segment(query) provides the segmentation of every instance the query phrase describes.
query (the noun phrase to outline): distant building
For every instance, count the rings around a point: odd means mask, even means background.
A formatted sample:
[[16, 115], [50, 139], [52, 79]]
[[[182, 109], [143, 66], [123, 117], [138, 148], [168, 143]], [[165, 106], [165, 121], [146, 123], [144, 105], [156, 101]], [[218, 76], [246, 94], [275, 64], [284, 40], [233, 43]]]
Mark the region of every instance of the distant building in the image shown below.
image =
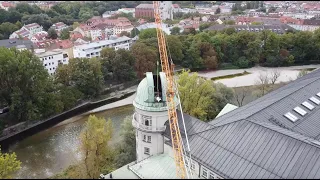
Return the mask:
[[129, 50], [130, 47], [132, 43], [131, 38], [125, 37], [127, 36], [123, 36], [118, 38], [112, 39], [99, 41], [86, 44], [83, 44], [78, 46], [74, 46], [73, 49], [73, 54], [75, 58], [86, 58], [99, 57], [100, 55], [101, 50], [106, 47], [113, 48], [116, 50], [120, 49], [124, 49]]
[[104, 18], [108, 18], [116, 14], [118, 12], [116, 11], [106, 11], [106, 12], [102, 14], [103, 19]]
[[247, 24], [249, 25], [253, 23], [254, 22], [258, 22], [263, 24], [264, 25], [280, 25], [281, 23], [280, 19], [278, 18], [259, 17], [249, 17], [241, 16], [236, 18], [236, 24], [241, 25], [247, 25]]
[[310, 31], [312, 32], [318, 29], [319, 29], [320, 25], [320, 20], [312, 19], [303, 19], [305, 20], [301, 20], [299, 24], [289, 24], [289, 26], [291, 26], [293, 28], [297, 30], [304, 31]]
[[138, 18], [154, 18], [154, 11], [153, 4], [142, 4], [138, 5], [135, 9], [135, 17]]
[[0, 4], [0, 8], [6, 10], [7, 12], [10, 7], [15, 7], [15, 4], [11, 2], [1, 2]]
[[[143, 24], [139, 26], [135, 27], [140, 31], [147, 29], [156, 28], [157, 28], [156, 24], [154, 23], [147, 23]], [[168, 24], [162, 23], [162, 29], [166, 34], [170, 35], [171, 33], [170, 29], [171, 29]]]
[[44, 31], [40, 31], [42, 32], [39, 32], [33, 35], [31, 39], [31, 40], [33, 43], [37, 43], [45, 41], [47, 36], [48, 36], [48, 33]]
[[46, 51], [43, 50], [41, 52], [40, 50], [35, 52], [35, 55], [40, 58], [40, 59], [43, 63], [43, 66], [47, 69], [49, 74], [52, 75], [54, 75], [59, 64], [68, 64], [69, 62], [69, 58], [67, 53], [60, 49], [54, 49], [56, 50]]
[[[138, 18], [154, 18], [154, 11], [153, 4], [139, 4], [135, 9], [135, 17]], [[160, 2], [160, 6], [159, 8], [161, 9], [160, 16], [162, 20], [171, 19], [172, 21], [173, 17], [173, 12], [172, 1], [162, 1]]]
[[14, 32], [10, 35], [9, 39], [16, 39], [21, 38], [19, 37], [31, 39], [33, 35], [39, 32], [43, 31], [43, 27], [36, 23], [31, 23], [33, 24], [24, 25], [21, 29]]
[[214, 25], [204, 30], [215, 30], [219, 31], [223, 30], [227, 28], [233, 28], [238, 32], [243, 31], [256, 32], [260, 32], [264, 30], [269, 30], [278, 34], [283, 34], [287, 31], [290, 30], [294, 30], [294, 28], [290, 27], [291, 26], [285, 24], [279, 25], [224, 25], [220, 24], [218, 25]]
[[65, 23], [61, 22], [59, 22], [54, 24], [50, 27], [52, 28], [56, 31], [59, 36], [61, 32], [63, 29], [69, 28], [68, 27]]
[[173, 12], [174, 13], [180, 12], [181, 10], [180, 6], [178, 5], [180, 4], [172, 4]]

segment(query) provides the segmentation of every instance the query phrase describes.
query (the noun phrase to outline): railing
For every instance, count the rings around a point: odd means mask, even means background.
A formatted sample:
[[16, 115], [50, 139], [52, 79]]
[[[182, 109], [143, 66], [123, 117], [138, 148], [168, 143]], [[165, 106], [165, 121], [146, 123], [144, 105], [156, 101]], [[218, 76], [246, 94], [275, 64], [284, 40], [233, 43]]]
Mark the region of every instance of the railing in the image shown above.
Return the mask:
[[145, 131], [149, 131], [158, 132], [165, 131], [166, 127], [165, 126], [161, 127], [157, 127], [147, 126], [140, 123], [139, 122], [137, 118], [136, 117], [136, 113], [134, 113], [133, 116], [132, 124], [135, 128]]

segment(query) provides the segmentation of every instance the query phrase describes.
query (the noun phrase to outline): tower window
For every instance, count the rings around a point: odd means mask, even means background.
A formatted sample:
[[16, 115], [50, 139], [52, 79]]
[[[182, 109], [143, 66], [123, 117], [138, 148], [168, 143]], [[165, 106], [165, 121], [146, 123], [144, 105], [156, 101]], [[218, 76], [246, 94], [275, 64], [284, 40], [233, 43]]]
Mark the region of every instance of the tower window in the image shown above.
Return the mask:
[[150, 143], [151, 143], [151, 136], [148, 136], [147, 142]]
[[151, 116], [148, 116], [142, 115], [142, 123], [147, 126], [152, 126], [152, 123]]
[[150, 149], [146, 147], [144, 149], [144, 154], [149, 155], [150, 155]]

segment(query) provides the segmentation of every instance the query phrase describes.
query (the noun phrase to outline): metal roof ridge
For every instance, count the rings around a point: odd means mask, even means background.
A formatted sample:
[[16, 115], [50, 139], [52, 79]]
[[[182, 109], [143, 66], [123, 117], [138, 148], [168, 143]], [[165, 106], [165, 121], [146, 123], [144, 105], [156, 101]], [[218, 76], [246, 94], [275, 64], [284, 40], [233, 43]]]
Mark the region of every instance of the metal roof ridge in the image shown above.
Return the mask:
[[[311, 137], [305, 135], [298, 132], [287, 129], [273, 124], [265, 122], [261, 122], [257, 121], [249, 120], [246, 119], [246, 121], [250, 122], [268, 129], [276, 132], [294, 139], [311, 145], [316, 147], [320, 149], [320, 145], [314, 145], [316, 144], [311, 141], [319, 141]], [[288, 134], [288, 132], [296, 134], [297, 136], [301, 136], [298, 138], [294, 137]], [[273, 127], [267, 127], [269, 126], [273, 126], [275, 129], [271, 128]], [[278, 130], [281, 129], [281, 131]]]

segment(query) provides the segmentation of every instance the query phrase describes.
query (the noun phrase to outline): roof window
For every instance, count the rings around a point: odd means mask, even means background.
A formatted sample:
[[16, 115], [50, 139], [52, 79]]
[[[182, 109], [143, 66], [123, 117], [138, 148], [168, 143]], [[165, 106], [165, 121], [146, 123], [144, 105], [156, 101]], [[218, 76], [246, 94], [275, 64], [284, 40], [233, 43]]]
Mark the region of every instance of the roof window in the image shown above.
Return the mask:
[[301, 108], [300, 107], [296, 107], [295, 109], [294, 107], [294, 111], [298, 113], [302, 116], [305, 116], [303, 115], [307, 114], [307, 112]]
[[293, 122], [297, 121], [299, 119], [297, 117], [292, 114], [292, 113], [289, 112], [284, 115], [284, 116]]

